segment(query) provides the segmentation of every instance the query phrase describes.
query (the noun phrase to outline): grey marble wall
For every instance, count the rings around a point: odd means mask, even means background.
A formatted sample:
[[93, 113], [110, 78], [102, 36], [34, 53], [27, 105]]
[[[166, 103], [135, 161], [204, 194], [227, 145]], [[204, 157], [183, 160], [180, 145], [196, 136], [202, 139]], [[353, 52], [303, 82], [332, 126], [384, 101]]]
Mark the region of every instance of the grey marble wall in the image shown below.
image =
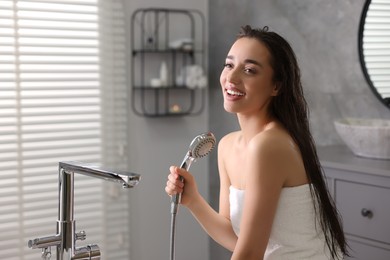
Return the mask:
[[[377, 100], [365, 80], [360, 67], [358, 52], [358, 32], [360, 16], [365, 0], [264, 0], [260, 1], [210, 0], [209, 5], [209, 65], [210, 87], [210, 128], [216, 135], [218, 139], [238, 127], [235, 116], [227, 114], [223, 109], [219, 78], [225, 56], [241, 25], [250, 24], [255, 27], [269, 26], [271, 30], [276, 31], [287, 39], [295, 51], [301, 67], [303, 85], [310, 110], [310, 116], [312, 133], [318, 145], [337, 144], [342, 142], [335, 130], [333, 124], [334, 120], [341, 117], [349, 117], [390, 118], [390, 110]], [[213, 152], [210, 165], [210, 195], [213, 207], [217, 209], [219, 187], [216, 156]], [[211, 241], [211, 259], [228, 259], [229, 254]]]

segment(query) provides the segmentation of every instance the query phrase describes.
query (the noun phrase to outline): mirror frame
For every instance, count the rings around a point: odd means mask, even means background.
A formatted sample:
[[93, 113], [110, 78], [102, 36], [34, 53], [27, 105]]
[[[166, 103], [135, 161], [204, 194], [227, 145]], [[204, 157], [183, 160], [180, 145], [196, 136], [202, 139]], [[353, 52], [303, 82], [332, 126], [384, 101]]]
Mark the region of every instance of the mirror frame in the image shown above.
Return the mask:
[[366, 0], [361, 14], [359, 27], [358, 38], [358, 48], [360, 64], [365, 78], [368, 84], [372, 91], [375, 95], [381, 102], [383, 104], [388, 108], [390, 109], [390, 99], [384, 99], [377, 90], [374, 84], [371, 79], [367, 69], [364, 57], [363, 48], [363, 36], [364, 28], [368, 10], [371, 3], [371, 0]]

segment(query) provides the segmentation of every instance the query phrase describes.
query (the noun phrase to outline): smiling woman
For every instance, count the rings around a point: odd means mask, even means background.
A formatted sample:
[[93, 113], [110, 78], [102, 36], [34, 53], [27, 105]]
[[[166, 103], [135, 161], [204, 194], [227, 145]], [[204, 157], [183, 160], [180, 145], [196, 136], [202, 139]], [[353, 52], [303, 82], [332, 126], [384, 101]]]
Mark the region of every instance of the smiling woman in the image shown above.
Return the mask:
[[[126, 144], [127, 120], [124, 116], [127, 107], [124, 66], [124, 56], [125, 35], [118, 33], [124, 26], [122, 0], [99, 1], [95, 0], [79, 0], [75, 1], [61, 0], [29, 1], [1, 0], [0, 5], [0, 196], [0, 259], [16, 260], [39, 259], [40, 251], [28, 249], [27, 240], [55, 233], [58, 207], [58, 162], [68, 160], [100, 163], [125, 168], [128, 160], [119, 153]], [[87, 233], [87, 243], [98, 243], [107, 259], [127, 259], [129, 253], [126, 241], [128, 237], [127, 222], [127, 193], [114, 192], [112, 186], [95, 179], [76, 175], [77, 180], [75, 190], [76, 198], [75, 217], [78, 229], [85, 229]], [[115, 243], [105, 243], [104, 235], [110, 235]], [[113, 32], [110, 27], [114, 22], [117, 30]], [[51, 256], [55, 258], [54, 249]]]
[[342, 259], [347, 253], [347, 246], [338, 213], [326, 185], [316, 151], [315, 144], [310, 131], [307, 105], [303, 92], [298, 62], [290, 45], [284, 38], [275, 32], [268, 31], [268, 27], [258, 29], [247, 25], [242, 27], [238, 37], [233, 43], [225, 59], [225, 65], [220, 77], [220, 81], [225, 111], [236, 114], [240, 128], [225, 135], [218, 143], [219, 199], [219, 211], [214, 210], [198, 191], [195, 178], [185, 169], [171, 166], [165, 190], [169, 195], [182, 194], [182, 204], [188, 208], [207, 233], [219, 244], [232, 252], [231, 260], [265, 259], [302, 259], [319, 260]]

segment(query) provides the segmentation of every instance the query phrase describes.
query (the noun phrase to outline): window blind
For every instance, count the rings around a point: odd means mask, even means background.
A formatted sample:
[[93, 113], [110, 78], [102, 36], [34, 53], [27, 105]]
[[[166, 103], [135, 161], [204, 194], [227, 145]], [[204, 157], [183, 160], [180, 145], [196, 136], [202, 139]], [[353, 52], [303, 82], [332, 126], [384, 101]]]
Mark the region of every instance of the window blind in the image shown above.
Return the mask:
[[[1, 0], [0, 5], [0, 233], [0, 259], [40, 259], [40, 250], [27, 248], [27, 240], [55, 234], [58, 208], [58, 162], [74, 160], [126, 167], [127, 162], [125, 150], [127, 129], [126, 114], [126, 73], [123, 6], [121, 0], [31, 0], [27, 1]], [[75, 174], [75, 209], [76, 231], [85, 230], [87, 234], [86, 241], [77, 241], [77, 246], [93, 243], [100, 245], [103, 259], [128, 259], [128, 211], [127, 194], [114, 185], [93, 178]], [[52, 260], [56, 257], [52, 247]]]

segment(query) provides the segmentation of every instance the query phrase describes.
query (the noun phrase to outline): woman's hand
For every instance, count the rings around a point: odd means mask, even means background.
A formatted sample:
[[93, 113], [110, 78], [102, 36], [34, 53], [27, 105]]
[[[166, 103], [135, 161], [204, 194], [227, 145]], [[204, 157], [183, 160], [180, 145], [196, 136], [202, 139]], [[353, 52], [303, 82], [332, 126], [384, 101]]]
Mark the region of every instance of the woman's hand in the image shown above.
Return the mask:
[[[171, 196], [175, 194], [182, 193], [181, 204], [187, 206], [191, 204], [195, 197], [199, 195], [196, 183], [194, 178], [189, 172], [184, 169], [180, 168], [176, 166], [170, 166], [170, 173], [168, 176], [168, 180], [165, 189], [166, 193]], [[180, 176], [184, 178], [184, 182], [180, 181]]]

